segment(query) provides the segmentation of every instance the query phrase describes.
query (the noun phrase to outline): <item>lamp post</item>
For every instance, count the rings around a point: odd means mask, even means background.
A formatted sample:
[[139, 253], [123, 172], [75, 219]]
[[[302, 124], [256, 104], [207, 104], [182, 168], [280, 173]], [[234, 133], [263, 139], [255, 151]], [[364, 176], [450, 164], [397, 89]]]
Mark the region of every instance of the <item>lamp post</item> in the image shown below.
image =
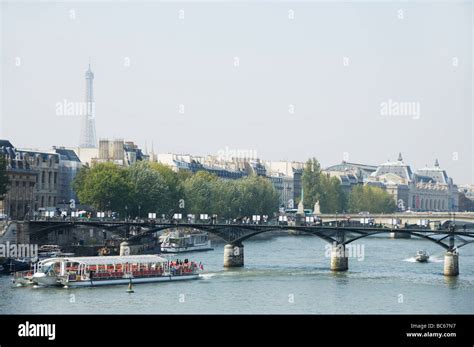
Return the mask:
[[140, 219], [140, 217], [141, 205], [138, 205], [138, 211], [139, 209], [138, 215], [138, 219]]

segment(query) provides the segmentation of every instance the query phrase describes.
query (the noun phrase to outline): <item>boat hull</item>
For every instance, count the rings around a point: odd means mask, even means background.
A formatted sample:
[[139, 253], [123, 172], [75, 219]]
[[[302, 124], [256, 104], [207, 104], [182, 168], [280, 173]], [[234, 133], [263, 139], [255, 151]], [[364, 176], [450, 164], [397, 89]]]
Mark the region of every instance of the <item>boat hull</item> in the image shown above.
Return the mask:
[[25, 277], [23, 278], [17, 278], [12, 280], [12, 283], [16, 285], [25, 286], [29, 286], [37, 284], [31, 280], [33, 279], [30, 277]]
[[31, 281], [38, 285], [43, 286], [58, 286], [60, 285], [59, 280], [57, 276], [49, 276], [43, 273], [36, 273], [32, 276]]
[[182, 247], [170, 245], [161, 245], [161, 252], [164, 253], [176, 253], [191, 252], [204, 251], [208, 251], [213, 250], [213, 249], [209, 240], [207, 243], [203, 244]]
[[416, 259], [417, 262], [427, 262], [429, 258], [430, 257], [425, 257], [417, 256]]
[[132, 284], [145, 283], [166, 282], [173, 281], [194, 280], [199, 278], [199, 274], [192, 274], [194, 275], [174, 276], [146, 277], [142, 278], [126, 278], [109, 280], [91, 281], [61, 281], [61, 284], [67, 287], [81, 287], [102, 286], [113, 285], [128, 284], [131, 282]]

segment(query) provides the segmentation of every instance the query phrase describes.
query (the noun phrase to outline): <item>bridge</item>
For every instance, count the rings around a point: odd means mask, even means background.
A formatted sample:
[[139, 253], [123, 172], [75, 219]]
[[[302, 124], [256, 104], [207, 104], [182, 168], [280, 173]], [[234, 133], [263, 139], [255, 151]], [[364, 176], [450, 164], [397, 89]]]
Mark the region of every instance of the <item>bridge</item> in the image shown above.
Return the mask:
[[422, 221], [429, 221], [432, 227], [434, 227], [441, 224], [442, 225], [446, 223], [457, 224], [474, 224], [474, 212], [407, 212], [403, 213], [381, 214], [321, 214], [317, 216], [323, 221], [347, 220], [348, 219], [356, 221], [365, 218], [373, 218], [376, 224], [393, 224], [394, 221], [398, 221], [401, 224], [416, 224]]
[[[138, 241], [142, 238], [167, 229], [186, 228], [193, 228], [213, 234], [226, 242], [224, 249], [224, 267], [240, 267], [244, 265], [244, 241], [252, 237], [263, 233], [275, 231], [293, 231], [316, 236], [331, 244], [330, 269], [334, 271], [347, 271], [349, 267], [348, 256], [346, 246], [355, 241], [374, 235], [387, 234], [394, 238], [406, 238], [415, 237], [430, 241], [445, 249], [444, 262], [444, 276], [457, 276], [459, 272], [459, 255], [458, 250], [474, 241], [474, 230], [464, 227], [460, 228], [453, 223], [434, 231], [428, 228], [411, 225], [406, 227], [394, 226], [390, 227], [357, 225], [347, 221], [338, 221], [324, 225], [281, 225], [275, 222], [256, 224], [222, 223], [201, 223], [161, 222], [154, 220], [128, 221], [106, 220], [45, 220], [25, 222], [32, 238], [49, 233], [55, 230], [83, 226], [95, 227], [114, 232], [124, 236], [124, 242], [121, 243], [120, 254], [125, 254], [130, 245]], [[131, 228], [135, 229], [136, 233], [130, 233]]]

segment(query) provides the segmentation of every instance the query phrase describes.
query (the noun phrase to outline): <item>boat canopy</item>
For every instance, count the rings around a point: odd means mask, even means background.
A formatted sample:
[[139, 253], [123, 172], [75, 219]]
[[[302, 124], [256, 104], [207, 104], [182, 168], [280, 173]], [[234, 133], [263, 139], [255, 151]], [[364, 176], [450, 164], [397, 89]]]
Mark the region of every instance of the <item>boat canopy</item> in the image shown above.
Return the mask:
[[61, 260], [67, 262], [75, 262], [84, 264], [89, 265], [100, 265], [119, 264], [130, 263], [128, 264], [145, 263], [166, 263], [169, 261], [165, 258], [160, 256], [154, 255], [133, 255], [129, 256], [106, 256], [84, 257], [70, 257], [58, 258]]

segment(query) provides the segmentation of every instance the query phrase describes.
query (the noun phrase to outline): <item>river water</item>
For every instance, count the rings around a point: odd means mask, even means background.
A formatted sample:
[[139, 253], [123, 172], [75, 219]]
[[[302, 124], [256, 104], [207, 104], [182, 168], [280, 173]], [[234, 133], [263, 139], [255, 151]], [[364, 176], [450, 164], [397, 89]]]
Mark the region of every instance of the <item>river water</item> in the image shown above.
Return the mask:
[[[332, 273], [329, 269], [329, 260], [326, 256], [326, 243], [314, 236], [279, 236], [267, 239], [245, 241], [245, 264], [243, 268], [227, 270], [223, 268], [223, 244], [214, 244], [215, 251], [181, 254], [180, 257], [200, 261], [205, 265], [205, 273], [200, 280], [190, 281], [134, 285], [134, 294], [126, 293], [127, 286], [122, 285], [102, 287], [67, 289], [63, 288], [51, 288], [13, 287], [8, 276], [0, 276], [0, 314], [178, 314], [185, 313], [210, 314], [214, 313], [231, 314], [248, 313], [333, 314], [384, 314], [474, 314], [474, 243], [460, 249], [460, 275], [456, 278], [446, 278], [443, 274], [443, 249], [429, 241], [416, 239], [389, 239], [385, 237], [376, 237], [359, 240], [356, 257], [349, 259], [349, 271], [344, 273]], [[429, 263], [417, 263], [412, 256], [420, 249], [426, 249], [431, 255]]]

